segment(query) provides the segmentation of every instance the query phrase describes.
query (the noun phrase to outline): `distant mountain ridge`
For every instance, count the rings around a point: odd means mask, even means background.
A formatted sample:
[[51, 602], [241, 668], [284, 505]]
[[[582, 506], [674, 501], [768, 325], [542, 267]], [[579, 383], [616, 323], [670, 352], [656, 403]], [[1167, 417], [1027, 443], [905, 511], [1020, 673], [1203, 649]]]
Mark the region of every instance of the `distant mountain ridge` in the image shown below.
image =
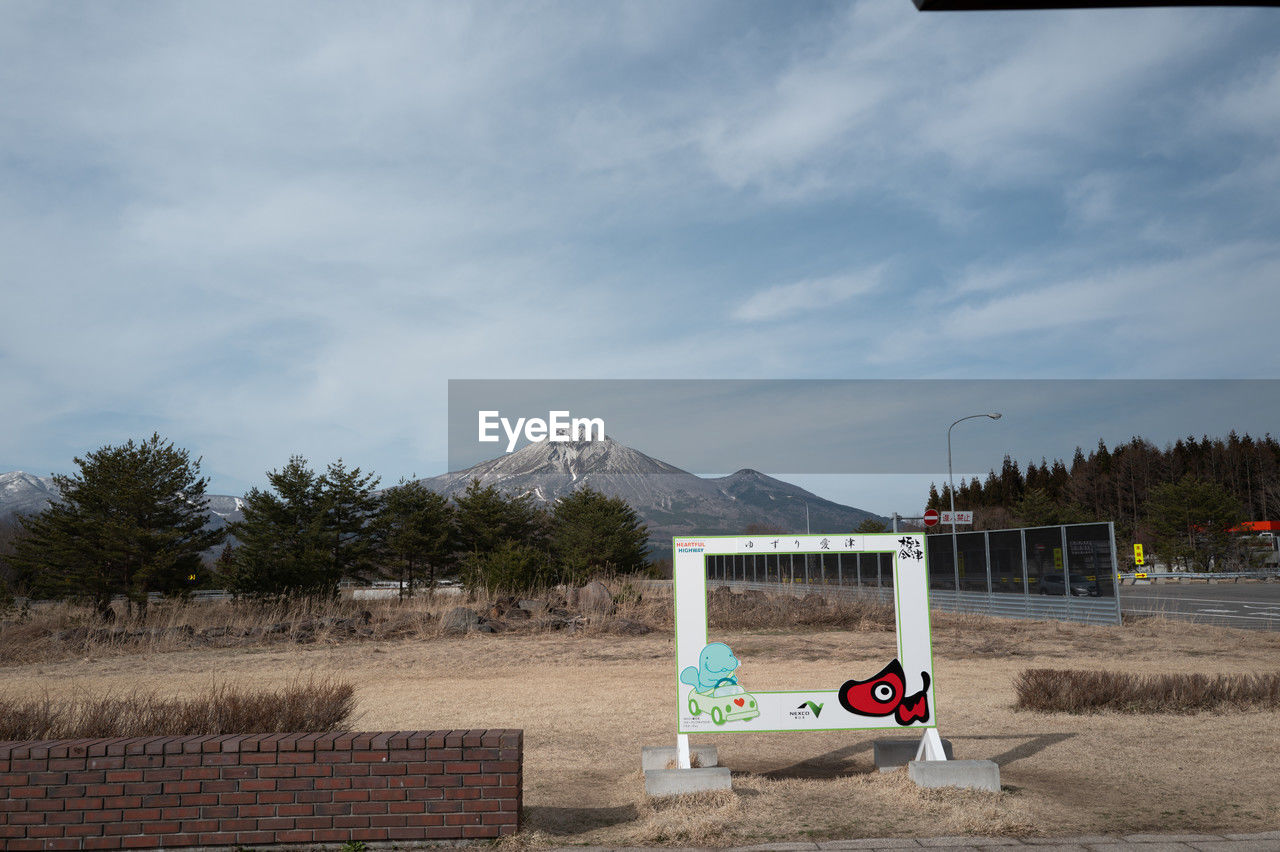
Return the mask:
[[[52, 477], [39, 477], [19, 470], [0, 474], [0, 519], [24, 515], [36, 514], [42, 511], [60, 495]], [[241, 509], [244, 503], [239, 497], [220, 495], [206, 495], [211, 526], [222, 527], [242, 518]]]
[[888, 520], [870, 512], [829, 501], [803, 489], [748, 468], [717, 479], [700, 477], [607, 438], [595, 442], [534, 442], [515, 452], [477, 464], [467, 469], [420, 480], [428, 488], [449, 498], [462, 493], [473, 478], [516, 495], [529, 494], [546, 505], [573, 491], [587, 486], [627, 501], [649, 525], [651, 538], [659, 543], [673, 536], [693, 534], [732, 534], [742, 532], [749, 524], [785, 531], [805, 530], [806, 502], [811, 530], [825, 532], [851, 531], [864, 520]]
[[60, 494], [51, 477], [39, 477], [20, 471], [0, 474], [0, 516], [35, 514], [41, 511]]
[[[806, 505], [809, 528], [816, 532], [850, 532], [865, 520], [888, 520], [871, 512], [829, 501], [799, 487], [748, 468], [723, 477], [702, 478], [606, 437], [602, 440], [587, 442], [540, 442], [462, 470], [419, 480], [426, 487], [448, 498], [462, 494], [474, 478], [516, 496], [528, 494], [547, 507], [578, 488], [589, 487], [628, 502], [648, 525], [651, 539], [659, 547], [672, 536], [694, 534], [737, 534], [751, 525], [771, 530], [797, 532], [806, 529]], [[52, 479], [15, 471], [0, 475], [0, 518], [41, 512], [59, 494]], [[242, 499], [229, 495], [207, 495], [211, 524], [219, 528], [242, 518]]]

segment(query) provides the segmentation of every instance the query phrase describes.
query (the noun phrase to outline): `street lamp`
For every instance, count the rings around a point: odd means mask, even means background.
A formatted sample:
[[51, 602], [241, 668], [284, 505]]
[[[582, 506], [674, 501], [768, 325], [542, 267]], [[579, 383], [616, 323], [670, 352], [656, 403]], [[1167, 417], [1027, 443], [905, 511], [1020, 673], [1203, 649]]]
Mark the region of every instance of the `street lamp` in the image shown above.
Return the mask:
[[949, 493], [951, 514], [951, 525], [953, 552], [953, 570], [955, 577], [955, 587], [958, 595], [960, 589], [959, 578], [958, 547], [956, 533], [955, 490], [952, 467], [951, 430], [959, 423], [969, 419], [986, 417], [996, 421], [1002, 417], [1001, 412], [969, 415], [958, 419], [951, 424], [947, 432]]

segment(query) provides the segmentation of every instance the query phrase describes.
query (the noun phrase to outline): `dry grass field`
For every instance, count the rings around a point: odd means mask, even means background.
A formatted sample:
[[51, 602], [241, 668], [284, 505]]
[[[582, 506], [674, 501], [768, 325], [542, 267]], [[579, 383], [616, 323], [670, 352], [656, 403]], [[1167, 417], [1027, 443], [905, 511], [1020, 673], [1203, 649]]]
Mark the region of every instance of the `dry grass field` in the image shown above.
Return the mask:
[[[1183, 831], [1259, 831], [1280, 828], [1280, 712], [1238, 709], [1184, 714], [1065, 714], [1014, 710], [1014, 680], [1030, 667], [1101, 669], [1135, 673], [1263, 674], [1280, 669], [1280, 636], [1155, 620], [1111, 628], [936, 616], [933, 633], [939, 733], [955, 742], [956, 757], [993, 759], [1001, 765], [1002, 793], [918, 790], [900, 772], [881, 774], [872, 769], [872, 733], [720, 735], [694, 740], [718, 744], [722, 763], [734, 772], [734, 793], [663, 802], [646, 800], [639, 764], [641, 746], [674, 744], [674, 652], [669, 627], [639, 637], [593, 631], [472, 634], [447, 639], [422, 628], [403, 638], [267, 643], [222, 647], [91, 648], [82, 656], [0, 665], [0, 696], [61, 696], [141, 689], [183, 697], [218, 683], [275, 688], [310, 676], [348, 681], [357, 687], [357, 730], [516, 727], [525, 729], [525, 829], [517, 845], [728, 845], [783, 840], [964, 834], [1048, 836]], [[741, 657], [743, 683], [773, 689], [827, 687], [874, 672], [895, 653], [894, 634], [864, 615], [846, 627], [735, 628], [712, 631]]]

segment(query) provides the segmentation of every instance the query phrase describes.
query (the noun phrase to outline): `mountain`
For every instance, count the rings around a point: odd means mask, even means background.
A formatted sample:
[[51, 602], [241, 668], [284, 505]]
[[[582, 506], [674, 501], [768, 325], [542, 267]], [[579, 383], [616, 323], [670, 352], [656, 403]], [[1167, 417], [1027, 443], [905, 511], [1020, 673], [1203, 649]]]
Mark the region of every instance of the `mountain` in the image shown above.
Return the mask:
[[[20, 515], [33, 515], [42, 511], [60, 495], [52, 478], [31, 475], [21, 471], [14, 471], [0, 475], [0, 520]], [[239, 497], [220, 495], [206, 495], [211, 527], [219, 528], [242, 518], [241, 509], [243, 504]]]
[[746, 468], [722, 478], [701, 478], [608, 438], [591, 442], [543, 442], [530, 444], [516, 452], [458, 471], [420, 481], [430, 489], [450, 498], [462, 493], [473, 478], [516, 495], [528, 494], [547, 505], [576, 489], [588, 486], [629, 503], [649, 525], [651, 539], [660, 545], [672, 536], [694, 534], [737, 534], [750, 525], [781, 531], [805, 530], [807, 504], [810, 528], [816, 532], [847, 532], [866, 519], [887, 520], [867, 511], [834, 503], [793, 485]]
[[41, 477], [28, 474], [22, 471], [0, 474], [0, 519], [15, 515], [27, 515], [39, 513], [58, 496], [58, 491], [51, 477]]

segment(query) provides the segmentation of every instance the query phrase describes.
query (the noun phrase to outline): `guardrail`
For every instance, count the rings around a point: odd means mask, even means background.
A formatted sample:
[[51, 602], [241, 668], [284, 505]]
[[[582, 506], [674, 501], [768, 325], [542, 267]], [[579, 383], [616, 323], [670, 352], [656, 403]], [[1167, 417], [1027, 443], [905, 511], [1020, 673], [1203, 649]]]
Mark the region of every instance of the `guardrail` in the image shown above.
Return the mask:
[[1126, 580], [1134, 581], [1139, 580], [1200, 580], [1208, 582], [1214, 580], [1231, 579], [1237, 582], [1241, 579], [1254, 579], [1271, 580], [1280, 579], [1280, 574], [1274, 571], [1255, 571], [1253, 572], [1138, 572], [1120, 573], [1117, 578], [1122, 582]]

